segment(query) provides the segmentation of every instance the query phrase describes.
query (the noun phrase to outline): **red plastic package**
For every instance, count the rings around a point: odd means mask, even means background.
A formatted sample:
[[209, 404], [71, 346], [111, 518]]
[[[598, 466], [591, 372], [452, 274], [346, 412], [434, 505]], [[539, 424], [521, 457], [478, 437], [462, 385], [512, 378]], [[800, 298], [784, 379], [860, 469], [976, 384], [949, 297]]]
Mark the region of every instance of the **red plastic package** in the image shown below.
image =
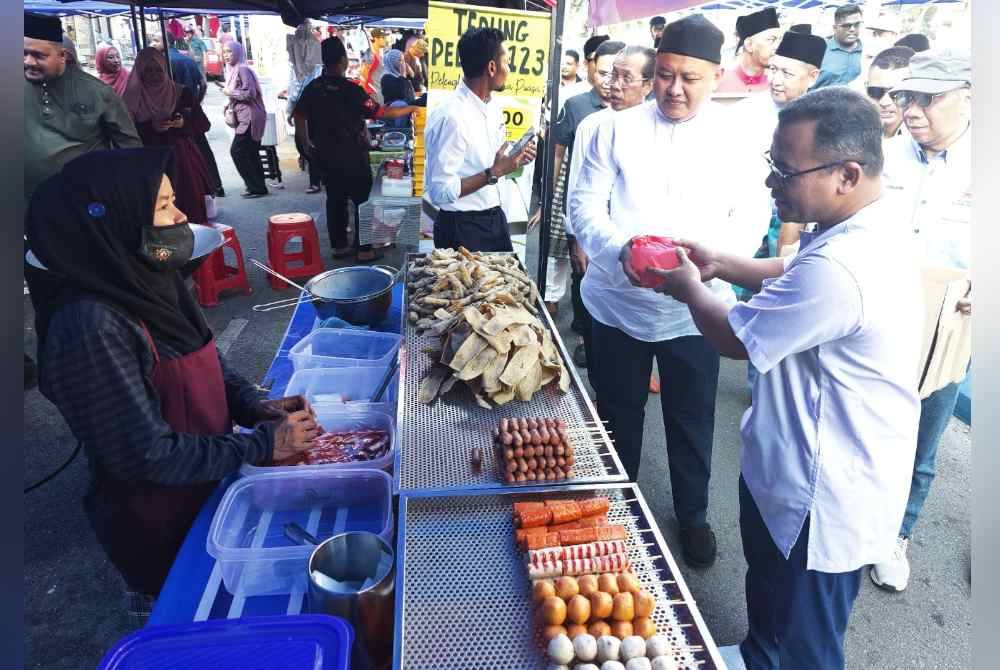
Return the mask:
[[648, 271], [649, 267], [665, 270], [671, 270], [679, 266], [679, 261], [676, 251], [678, 247], [671, 238], [658, 236], [641, 236], [633, 239], [631, 244], [630, 267], [640, 278], [641, 286], [648, 288], [655, 288], [663, 282], [662, 277]]

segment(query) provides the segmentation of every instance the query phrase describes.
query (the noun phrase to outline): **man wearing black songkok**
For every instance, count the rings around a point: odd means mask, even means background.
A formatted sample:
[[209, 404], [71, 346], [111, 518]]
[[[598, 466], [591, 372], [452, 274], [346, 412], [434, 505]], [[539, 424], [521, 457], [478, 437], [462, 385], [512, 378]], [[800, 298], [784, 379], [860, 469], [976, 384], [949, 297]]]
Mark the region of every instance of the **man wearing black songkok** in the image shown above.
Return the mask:
[[767, 66], [782, 35], [776, 10], [772, 7], [737, 18], [736, 27], [739, 40], [736, 60], [727, 70], [716, 92], [722, 93], [759, 92], [768, 90]]
[[[638, 479], [643, 441], [643, 428], [653, 360], [658, 364], [674, 512], [679, 523], [683, 558], [694, 567], [709, 567], [716, 559], [716, 541], [707, 517], [719, 356], [699, 333], [686, 306], [638, 285], [638, 277], [630, 265], [633, 245], [644, 245], [643, 235], [713, 239], [740, 255], [750, 257], [758, 243], [753, 226], [768, 214], [767, 199], [740, 184], [765, 180], [763, 160], [746, 149], [745, 133], [733, 122], [727, 109], [709, 99], [721, 76], [722, 32], [701, 15], [692, 15], [665, 26], [656, 58], [653, 82], [655, 99], [607, 117], [596, 130], [581, 159], [579, 175], [569, 196], [569, 215], [577, 242], [590, 260], [581, 288], [584, 305], [593, 317], [590, 379], [596, 390], [598, 411], [615, 435], [617, 449], [631, 481]], [[735, 304], [730, 285], [716, 282], [710, 287]], [[717, 147], [726, 147], [725, 160], [720, 160]]]

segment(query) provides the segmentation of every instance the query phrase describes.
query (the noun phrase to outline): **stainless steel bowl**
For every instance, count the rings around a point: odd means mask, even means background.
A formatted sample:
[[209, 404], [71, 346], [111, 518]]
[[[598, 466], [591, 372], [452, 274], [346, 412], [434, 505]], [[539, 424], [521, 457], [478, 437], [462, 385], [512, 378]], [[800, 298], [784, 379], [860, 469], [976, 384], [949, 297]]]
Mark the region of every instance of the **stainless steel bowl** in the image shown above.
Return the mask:
[[304, 285], [305, 290], [317, 298], [312, 302], [318, 314], [322, 320], [334, 316], [355, 325], [376, 325], [385, 319], [392, 302], [392, 291], [400, 272], [393, 267], [376, 265], [374, 266], [354, 266], [334, 269], [317, 275]]

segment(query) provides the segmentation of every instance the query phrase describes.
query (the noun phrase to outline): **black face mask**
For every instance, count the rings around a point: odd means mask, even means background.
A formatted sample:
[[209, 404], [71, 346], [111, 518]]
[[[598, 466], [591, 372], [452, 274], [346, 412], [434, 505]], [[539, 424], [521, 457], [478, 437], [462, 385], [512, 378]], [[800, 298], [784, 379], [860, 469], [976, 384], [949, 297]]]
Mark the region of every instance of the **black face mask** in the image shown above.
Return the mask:
[[192, 258], [194, 247], [194, 234], [187, 223], [168, 226], [148, 226], [142, 228], [142, 237], [139, 255], [147, 266], [156, 271], [173, 271], [180, 270]]

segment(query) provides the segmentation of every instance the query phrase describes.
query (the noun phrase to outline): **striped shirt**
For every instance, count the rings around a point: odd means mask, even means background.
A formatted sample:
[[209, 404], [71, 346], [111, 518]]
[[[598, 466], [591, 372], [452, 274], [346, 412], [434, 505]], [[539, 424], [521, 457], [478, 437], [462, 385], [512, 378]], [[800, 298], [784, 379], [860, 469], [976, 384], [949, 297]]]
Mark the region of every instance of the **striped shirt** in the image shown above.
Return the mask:
[[[244, 462], [260, 465], [271, 463], [275, 423], [263, 423], [251, 433], [202, 436], [175, 432], [162, 417], [159, 398], [152, 382], [155, 355], [141, 326], [112, 307], [96, 301], [82, 300], [65, 305], [52, 316], [39, 363], [39, 389], [59, 410], [76, 439], [82, 443], [93, 472], [131, 482], [145, 481], [165, 485], [193, 484], [218, 480], [238, 470]], [[260, 396], [251, 384], [226, 365], [220, 354], [228, 408], [233, 419], [242, 426], [252, 426], [253, 407]], [[179, 353], [154, 338], [161, 361], [179, 357]]]

